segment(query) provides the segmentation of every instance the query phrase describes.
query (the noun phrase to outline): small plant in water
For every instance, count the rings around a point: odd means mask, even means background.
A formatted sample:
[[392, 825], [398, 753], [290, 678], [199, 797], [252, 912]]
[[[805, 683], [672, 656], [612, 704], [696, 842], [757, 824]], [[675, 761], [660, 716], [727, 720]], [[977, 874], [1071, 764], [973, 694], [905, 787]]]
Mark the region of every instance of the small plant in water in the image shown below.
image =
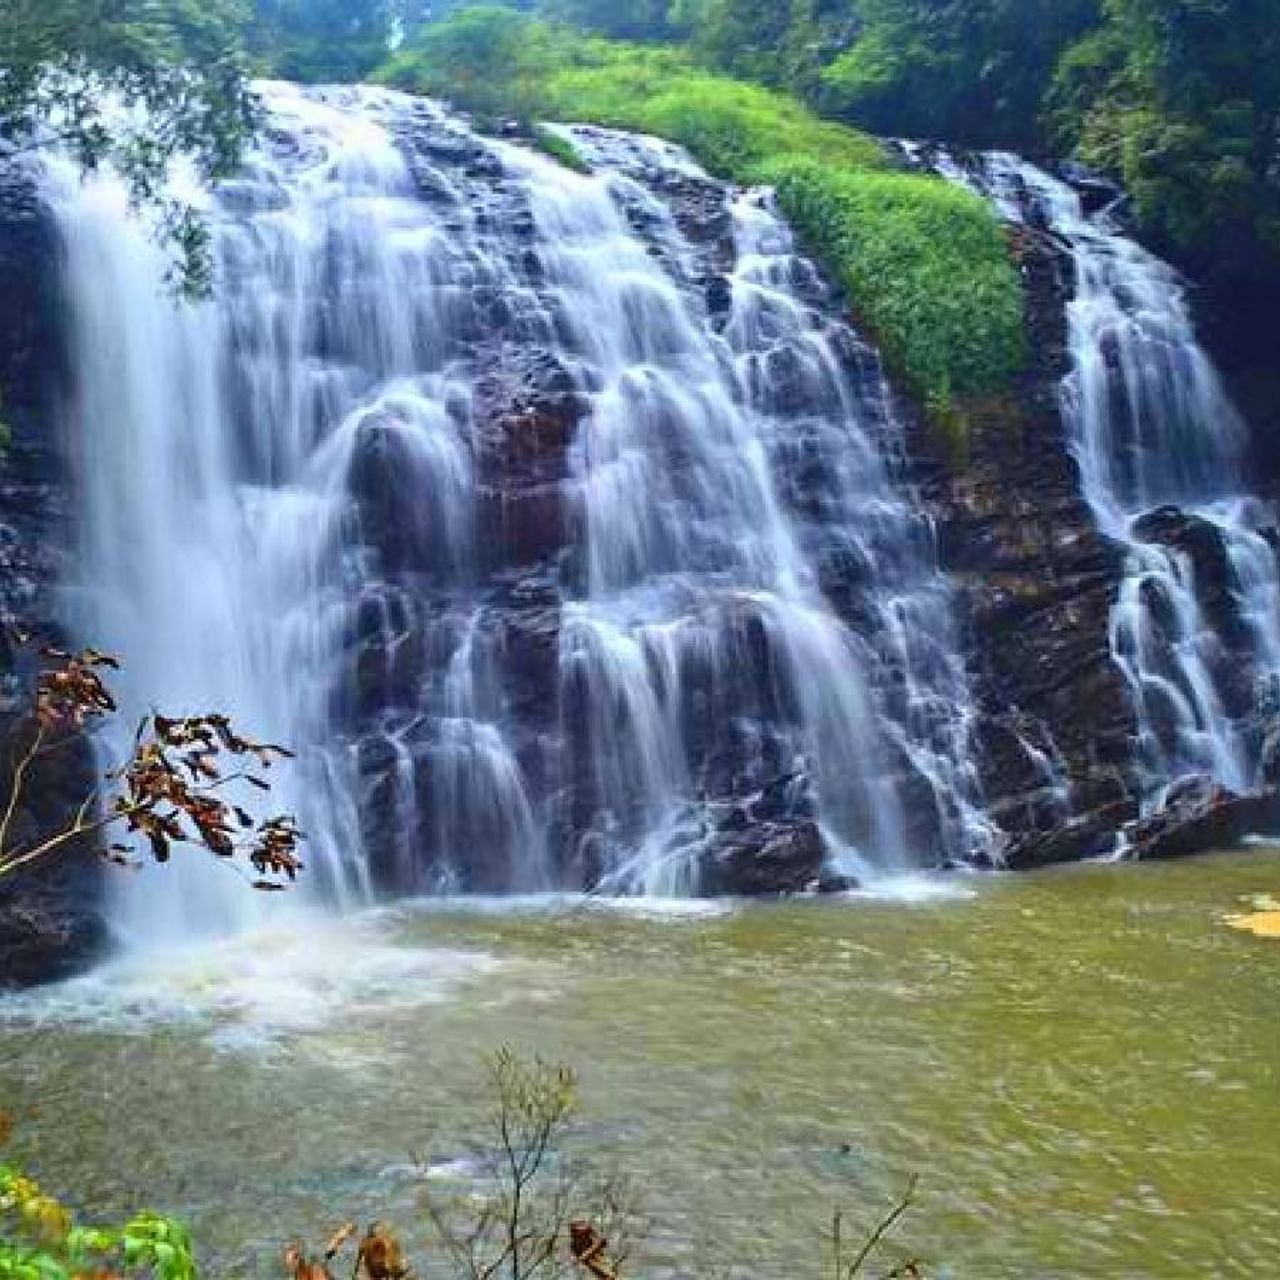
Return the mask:
[[[502, 1049], [488, 1063], [493, 1105], [484, 1141], [467, 1163], [467, 1184], [450, 1197], [426, 1196], [426, 1214], [452, 1274], [471, 1280], [554, 1280], [574, 1274], [599, 1280], [621, 1280], [623, 1266], [647, 1229], [631, 1184], [623, 1177], [593, 1178], [562, 1150], [577, 1109], [577, 1079], [571, 1069]], [[396, 1235], [386, 1224], [375, 1223], [361, 1236], [355, 1222], [348, 1222], [314, 1255], [296, 1243], [284, 1253], [288, 1280], [337, 1280], [333, 1267], [346, 1259], [352, 1280], [405, 1280], [413, 1274]], [[835, 1280], [860, 1280], [892, 1230], [914, 1202], [918, 1181], [913, 1175], [901, 1197], [867, 1236], [856, 1243], [845, 1238], [843, 1213], [834, 1214], [832, 1242]], [[888, 1272], [876, 1273], [880, 1280], [926, 1280], [920, 1263], [910, 1259]], [[713, 1274], [699, 1270], [699, 1280], [739, 1274], [722, 1260]]]
[[[448, 1196], [427, 1195], [423, 1208], [452, 1272], [469, 1280], [549, 1280], [575, 1273], [601, 1280], [619, 1280], [621, 1268], [644, 1226], [628, 1181], [618, 1176], [594, 1177], [561, 1149], [578, 1105], [577, 1078], [569, 1068], [519, 1056], [503, 1048], [488, 1063], [492, 1107], [484, 1138], [468, 1162], [467, 1186]], [[396, 1236], [384, 1224], [375, 1224], [361, 1237], [354, 1223], [348, 1223], [313, 1257], [300, 1245], [291, 1246], [284, 1257], [290, 1280], [334, 1280], [331, 1268], [344, 1253], [352, 1257], [354, 1277], [364, 1280], [401, 1280], [410, 1273]]]

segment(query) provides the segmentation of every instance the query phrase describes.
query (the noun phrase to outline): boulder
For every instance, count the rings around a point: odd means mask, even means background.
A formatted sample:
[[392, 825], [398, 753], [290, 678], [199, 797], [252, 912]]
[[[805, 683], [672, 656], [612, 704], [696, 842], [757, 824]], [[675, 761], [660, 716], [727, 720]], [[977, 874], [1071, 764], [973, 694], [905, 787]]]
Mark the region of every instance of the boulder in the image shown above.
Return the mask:
[[735, 822], [732, 817], [717, 830], [701, 864], [700, 891], [709, 896], [771, 897], [800, 894], [835, 887], [825, 876], [827, 853], [824, 840], [816, 822], [809, 820], [770, 822]]
[[93, 902], [73, 876], [21, 876], [0, 890], [0, 989], [26, 987], [62, 980], [76, 975], [102, 957], [109, 948], [109, 933]]
[[1003, 850], [1002, 862], [1009, 870], [1028, 870], [1106, 856], [1116, 850], [1120, 833], [1124, 826], [1136, 816], [1138, 806], [1136, 800], [1124, 799], [1067, 821], [1049, 832], [1015, 838]]
[[1132, 533], [1137, 540], [1166, 547], [1183, 555], [1190, 561], [1194, 578], [1196, 597], [1207, 623], [1228, 648], [1244, 649], [1250, 645], [1249, 629], [1237, 605], [1233, 591], [1234, 575], [1228, 551], [1218, 528], [1210, 521], [1174, 506], [1165, 506], [1145, 514], [1133, 524]]
[[1164, 806], [1156, 813], [1134, 824], [1128, 831], [1129, 856], [1136, 860], [1159, 860], [1185, 857], [1237, 847], [1250, 835], [1274, 833], [1280, 830], [1280, 790], [1273, 789], [1246, 795], [1237, 795], [1207, 779], [1194, 778], [1179, 784], [1171, 791]]

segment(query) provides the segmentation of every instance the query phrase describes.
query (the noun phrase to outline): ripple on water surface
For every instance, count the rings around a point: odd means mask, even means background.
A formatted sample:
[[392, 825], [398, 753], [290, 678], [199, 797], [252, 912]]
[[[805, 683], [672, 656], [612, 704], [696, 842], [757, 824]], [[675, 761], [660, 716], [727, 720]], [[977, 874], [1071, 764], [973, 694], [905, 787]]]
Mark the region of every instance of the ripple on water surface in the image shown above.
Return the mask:
[[1221, 919], [1254, 894], [1280, 891], [1280, 858], [1262, 852], [1169, 867], [1086, 867], [1048, 876], [900, 885], [895, 896], [671, 913], [667, 906], [541, 899], [498, 911], [477, 903], [411, 906], [339, 923], [312, 921], [187, 955], [119, 963], [79, 982], [8, 1003], [0, 1034], [7, 1079], [32, 1108], [19, 1139], [45, 1179], [105, 1213], [151, 1203], [193, 1219], [212, 1274], [276, 1275], [278, 1248], [295, 1234], [319, 1239], [340, 1220], [384, 1215], [402, 1224], [434, 1277], [420, 1203], [423, 1155], [436, 1170], [462, 1168], [486, 1114], [481, 1055], [507, 1042], [574, 1064], [582, 1072], [584, 1111], [576, 1146], [635, 1175], [658, 1226], [638, 1277], [702, 1274], [699, 1258], [735, 1263], [756, 1280], [818, 1274], [832, 1205], [845, 1205], [851, 1223], [871, 1222], [917, 1170], [923, 1190], [901, 1234], [941, 1275], [967, 1280], [1252, 1277], [1271, 1274], [1280, 1222], [1280, 1149], [1266, 1138], [1280, 1118], [1280, 947], [1227, 929]]

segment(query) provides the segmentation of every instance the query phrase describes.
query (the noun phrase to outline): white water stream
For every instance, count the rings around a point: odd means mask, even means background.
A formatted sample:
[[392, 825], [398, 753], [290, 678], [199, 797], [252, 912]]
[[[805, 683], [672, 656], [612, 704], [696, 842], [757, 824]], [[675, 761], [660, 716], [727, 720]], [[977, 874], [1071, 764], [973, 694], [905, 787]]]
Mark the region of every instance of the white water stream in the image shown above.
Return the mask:
[[[247, 732], [294, 745], [300, 761], [281, 770], [271, 807], [297, 813], [307, 833], [309, 892], [340, 904], [391, 891], [580, 888], [671, 896], [693, 892], [722, 815], [775, 784], [785, 821], [819, 821], [834, 868], [867, 880], [972, 852], [987, 836], [968, 752], [969, 694], [929, 524], [894, 473], [900, 433], [876, 359], [835, 317], [820, 283], [762, 197], [727, 193], [727, 312], [712, 317], [695, 278], [707, 256], [642, 176], [711, 185], [673, 148], [611, 134], [582, 138], [599, 176], [582, 177], [512, 144], [480, 140], [437, 108], [386, 91], [266, 87], [269, 124], [243, 175], [204, 198], [219, 264], [216, 296], [197, 306], [177, 303], [163, 288], [163, 259], [110, 177], [82, 183], [54, 166], [46, 186], [62, 235], [74, 386], [67, 412], [82, 501], [69, 613], [80, 636], [123, 657], [126, 712], [227, 710]], [[490, 423], [476, 404], [483, 378], [533, 350], [553, 358], [583, 410], [557, 487], [569, 557], [539, 571], [551, 585], [557, 667], [517, 698], [527, 644], [509, 638], [527, 619], [494, 561], [496, 538], [480, 477]], [[190, 855], [139, 893], [121, 890], [114, 923], [135, 941], [224, 932], [251, 923], [255, 899], [235, 877]]]

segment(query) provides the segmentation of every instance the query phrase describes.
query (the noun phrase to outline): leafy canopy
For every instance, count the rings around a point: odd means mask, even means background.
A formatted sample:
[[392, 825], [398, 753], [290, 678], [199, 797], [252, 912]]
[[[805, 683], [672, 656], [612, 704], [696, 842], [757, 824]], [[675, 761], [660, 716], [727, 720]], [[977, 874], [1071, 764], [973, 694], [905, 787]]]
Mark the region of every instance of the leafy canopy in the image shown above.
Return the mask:
[[173, 162], [185, 156], [204, 180], [231, 173], [256, 125], [255, 103], [246, 81], [239, 36], [245, 16], [239, 0], [6, 0], [0, 8], [0, 157], [58, 144], [89, 171], [108, 163], [122, 175], [136, 201], [160, 208], [162, 235], [175, 247], [181, 282], [198, 291], [208, 286], [209, 262], [204, 228], [191, 209], [167, 194], [165, 184]]

